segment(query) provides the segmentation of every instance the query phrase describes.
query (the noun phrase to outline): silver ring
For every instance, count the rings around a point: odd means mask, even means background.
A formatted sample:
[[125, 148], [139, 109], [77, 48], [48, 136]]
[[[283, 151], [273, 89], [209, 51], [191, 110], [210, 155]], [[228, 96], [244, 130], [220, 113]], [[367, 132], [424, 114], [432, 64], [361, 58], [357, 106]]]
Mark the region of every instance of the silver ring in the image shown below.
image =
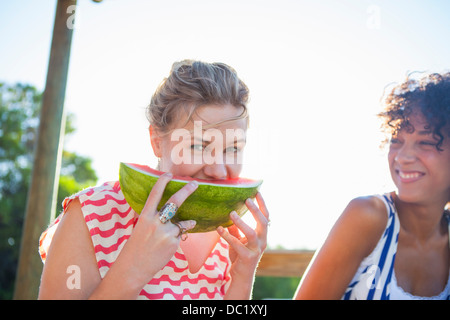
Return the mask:
[[161, 222], [163, 224], [170, 220], [176, 213], [178, 209], [178, 207], [176, 204], [172, 203], [166, 203], [161, 209], [159, 212], [159, 218]]
[[181, 237], [181, 240], [184, 241], [188, 238], [187, 229], [182, 227], [180, 223], [178, 222], [175, 223], [175, 224], [179, 229], [179, 234], [175, 237]]

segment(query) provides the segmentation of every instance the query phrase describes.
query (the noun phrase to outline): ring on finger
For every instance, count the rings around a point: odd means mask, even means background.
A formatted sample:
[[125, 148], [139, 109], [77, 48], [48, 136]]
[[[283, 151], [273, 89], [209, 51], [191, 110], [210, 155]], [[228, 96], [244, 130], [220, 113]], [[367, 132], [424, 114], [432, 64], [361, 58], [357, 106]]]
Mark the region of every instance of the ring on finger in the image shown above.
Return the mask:
[[175, 237], [181, 237], [181, 240], [184, 241], [188, 238], [187, 229], [183, 227], [182, 227], [180, 223], [176, 222], [175, 225], [179, 228], [179, 232], [177, 236]]
[[170, 220], [176, 213], [178, 209], [178, 206], [174, 203], [169, 202], [164, 205], [159, 212], [159, 218], [161, 222], [163, 224]]

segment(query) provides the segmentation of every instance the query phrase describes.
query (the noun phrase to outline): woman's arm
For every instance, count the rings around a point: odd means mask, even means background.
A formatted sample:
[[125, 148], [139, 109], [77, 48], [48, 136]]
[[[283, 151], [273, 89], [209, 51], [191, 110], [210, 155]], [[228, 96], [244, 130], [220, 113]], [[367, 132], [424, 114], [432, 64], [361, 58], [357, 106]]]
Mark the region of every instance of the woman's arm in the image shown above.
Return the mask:
[[375, 197], [361, 197], [351, 201], [342, 214], [332, 229], [321, 249], [318, 251], [305, 272], [295, 295], [295, 299], [341, 299], [347, 287], [357, 270], [362, 260], [372, 252], [379, 240], [386, 226], [387, 220], [387, 215], [384, 203], [379, 199]]
[[100, 282], [101, 278], [98, 269], [93, 246], [92, 241], [81, 210], [81, 206], [79, 200], [75, 199], [71, 203], [60, 221], [49, 249], [41, 278], [41, 282], [39, 294], [39, 299], [87, 299]]

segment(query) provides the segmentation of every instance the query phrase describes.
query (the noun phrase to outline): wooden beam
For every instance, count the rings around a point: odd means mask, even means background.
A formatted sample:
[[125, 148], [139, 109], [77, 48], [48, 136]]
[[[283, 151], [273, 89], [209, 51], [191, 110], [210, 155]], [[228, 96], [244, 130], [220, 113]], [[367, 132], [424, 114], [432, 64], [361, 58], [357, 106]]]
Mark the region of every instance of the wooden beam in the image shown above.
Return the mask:
[[266, 250], [262, 257], [257, 270], [256, 276], [292, 277], [301, 277], [309, 264], [314, 254], [314, 251], [304, 250]]
[[43, 266], [38, 253], [38, 243], [40, 235], [50, 221], [55, 211], [56, 195], [59, 177], [59, 169], [62, 150], [62, 142], [64, 135], [64, 102], [72, 36], [72, 29], [67, 23], [69, 16], [74, 14], [67, 7], [76, 5], [76, 0], [58, 0], [56, 10], [51, 48], [45, 90], [43, 96], [37, 145], [35, 151], [31, 183], [27, 203], [23, 229], [20, 254], [15, 286], [14, 299], [37, 299], [39, 284]]

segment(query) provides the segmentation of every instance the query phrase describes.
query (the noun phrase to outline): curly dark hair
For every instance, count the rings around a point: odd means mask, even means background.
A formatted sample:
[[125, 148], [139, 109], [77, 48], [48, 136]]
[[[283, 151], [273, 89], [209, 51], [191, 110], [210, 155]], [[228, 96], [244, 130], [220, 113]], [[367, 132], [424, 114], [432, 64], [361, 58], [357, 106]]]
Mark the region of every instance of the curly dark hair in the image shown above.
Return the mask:
[[450, 72], [441, 74], [437, 73], [430, 74], [425, 76], [420, 79], [412, 79], [408, 76], [405, 81], [391, 90], [384, 100], [385, 110], [377, 115], [383, 120], [383, 130], [390, 135], [396, 135], [400, 130], [404, 129], [408, 132], [413, 132], [415, 130], [410, 121], [410, 117], [418, 111], [423, 116], [427, 123], [427, 129], [431, 130], [434, 138], [438, 141], [436, 145], [437, 150], [442, 151], [441, 147], [445, 138], [450, 138]]

